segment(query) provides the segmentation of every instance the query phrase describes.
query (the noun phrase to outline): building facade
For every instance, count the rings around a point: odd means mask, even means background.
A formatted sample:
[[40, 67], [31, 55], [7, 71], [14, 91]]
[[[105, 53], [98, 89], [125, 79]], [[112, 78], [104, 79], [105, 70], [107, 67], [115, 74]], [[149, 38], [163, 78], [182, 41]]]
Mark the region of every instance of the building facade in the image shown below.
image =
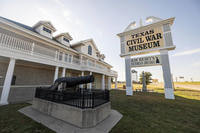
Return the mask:
[[111, 78], [115, 78], [117, 84], [117, 76], [118, 76], [116, 71], [111, 70], [112, 66], [104, 61], [105, 55], [100, 53], [93, 39], [89, 39], [85, 40], [72, 44], [69, 42], [73, 39], [68, 32], [62, 33], [54, 37], [53, 34], [56, 30], [54, 26], [48, 21], [40, 21], [31, 27], [14, 21], [6, 18], [0, 17], [0, 104], [6, 104], [14, 102], [30, 100], [33, 98], [34, 92], [36, 87], [41, 86], [48, 86], [52, 84], [59, 77], [73, 76], [94, 75], [95, 80], [92, 84], [88, 84], [87, 88], [103, 89], [107, 88], [110, 89], [111, 85]]

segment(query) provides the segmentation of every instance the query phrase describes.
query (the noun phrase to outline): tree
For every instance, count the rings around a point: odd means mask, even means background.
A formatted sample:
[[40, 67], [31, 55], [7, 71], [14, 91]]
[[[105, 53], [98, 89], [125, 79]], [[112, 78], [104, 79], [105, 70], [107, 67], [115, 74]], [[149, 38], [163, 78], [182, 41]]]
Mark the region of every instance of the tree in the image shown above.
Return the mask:
[[[149, 85], [147, 84], [152, 83], [152, 77], [151, 79], [152, 74], [149, 72], [144, 72], [144, 76], [146, 77], [146, 84]], [[143, 80], [143, 74], [141, 72], [140, 77], [139, 79], [140, 81], [141, 84]]]

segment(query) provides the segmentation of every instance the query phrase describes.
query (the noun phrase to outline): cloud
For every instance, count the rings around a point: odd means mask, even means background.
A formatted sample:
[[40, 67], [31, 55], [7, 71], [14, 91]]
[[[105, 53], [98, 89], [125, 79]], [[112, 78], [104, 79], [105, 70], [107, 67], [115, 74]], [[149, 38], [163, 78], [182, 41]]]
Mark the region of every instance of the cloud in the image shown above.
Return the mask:
[[64, 10], [63, 13], [63, 14], [65, 17], [69, 17], [70, 16], [70, 12], [68, 10]]
[[64, 5], [62, 1], [60, 0], [53, 0], [57, 5], [63, 8], [64, 8]]
[[195, 62], [197, 63], [193, 63], [192, 66], [197, 67], [199, 67], [200, 66], [200, 62]]
[[197, 49], [189, 50], [177, 53], [171, 56], [181, 56], [194, 54], [200, 52], [200, 48]]
[[82, 23], [79, 19], [74, 16], [73, 15], [70, 10], [66, 7], [62, 0], [52, 0], [57, 6], [59, 9], [58, 11], [60, 12], [60, 16], [61, 14], [65, 20], [70, 23], [76, 24], [77, 25], [81, 25]]
[[41, 7], [38, 7], [37, 10], [45, 16], [49, 16], [49, 14], [47, 10]]

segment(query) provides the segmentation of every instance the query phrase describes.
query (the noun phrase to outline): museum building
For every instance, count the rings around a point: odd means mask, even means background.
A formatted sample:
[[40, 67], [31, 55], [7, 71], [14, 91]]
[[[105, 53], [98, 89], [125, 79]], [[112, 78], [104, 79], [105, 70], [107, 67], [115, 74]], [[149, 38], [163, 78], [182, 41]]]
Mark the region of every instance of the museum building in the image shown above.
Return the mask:
[[69, 42], [73, 39], [68, 32], [59, 34], [55, 36], [52, 35], [56, 30], [52, 23], [48, 21], [40, 21], [31, 27], [14, 21], [6, 18], [0, 17], [0, 104], [5, 104], [30, 100], [33, 98], [35, 92], [35, 88], [39, 86], [47, 86], [52, 85], [55, 80], [60, 77], [77, 76], [91, 75], [91, 74], [95, 77], [95, 81], [93, 83], [87, 84], [87, 88], [92, 89], [100, 89], [111, 88], [111, 78], [115, 78], [115, 89], [117, 84], [117, 77], [118, 75], [116, 71], [111, 70], [112, 66], [104, 61], [105, 55], [100, 52], [97, 47], [93, 39], [89, 39], [85, 40], [72, 44]]

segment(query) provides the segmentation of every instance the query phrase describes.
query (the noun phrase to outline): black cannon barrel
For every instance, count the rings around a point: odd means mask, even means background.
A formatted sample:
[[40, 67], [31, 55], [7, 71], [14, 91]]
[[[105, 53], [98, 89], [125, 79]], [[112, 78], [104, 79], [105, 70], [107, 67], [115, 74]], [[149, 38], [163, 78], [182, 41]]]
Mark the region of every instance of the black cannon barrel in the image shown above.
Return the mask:
[[54, 84], [58, 84], [58, 85], [62, 83], [66, 83], [66, 87], [72, 87], [77, 85], [89, 83], [94, 82], [94, 76], [92, 75], [87, 75], [89, 76], [85, 76], [73, 77], [66, 77], [58, 78], [54, 83]]

